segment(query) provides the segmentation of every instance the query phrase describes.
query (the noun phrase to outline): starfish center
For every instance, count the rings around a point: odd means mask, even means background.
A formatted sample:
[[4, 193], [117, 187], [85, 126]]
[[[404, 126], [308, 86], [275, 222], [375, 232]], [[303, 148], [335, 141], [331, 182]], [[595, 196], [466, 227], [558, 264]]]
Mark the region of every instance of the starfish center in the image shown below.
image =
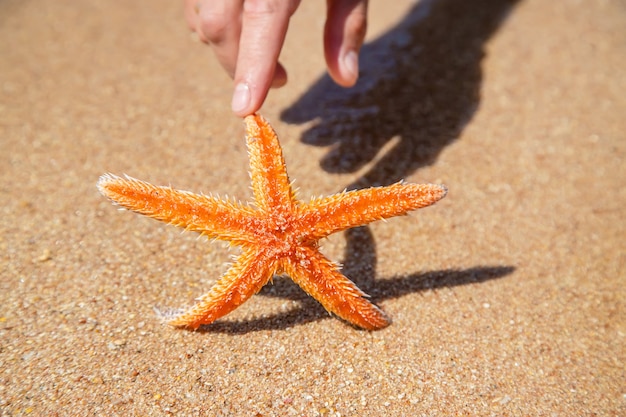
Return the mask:
[[273, 214], [272, 217], [267, 219], [266, 225], [261, 232], [259, 237], [268, 247], [272, 248], [272, 251], [276, 257], [292, 256], [296, 251], [299, 246], [307, 245], [307, 232], [302, 229], [299, 225], [296, 217], [291, 214]]

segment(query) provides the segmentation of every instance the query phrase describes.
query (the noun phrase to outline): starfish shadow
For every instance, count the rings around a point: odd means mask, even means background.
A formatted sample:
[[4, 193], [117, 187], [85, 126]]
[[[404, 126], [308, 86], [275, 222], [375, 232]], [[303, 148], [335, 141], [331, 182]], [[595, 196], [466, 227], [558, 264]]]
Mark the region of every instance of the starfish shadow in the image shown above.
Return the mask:
[[[383, 300], [397, 298], [407, 294], [448, 287], [453, 287], [484, 282], [489, 280], [502, 278], [512, 273], [516, 269], [511, 266], [479, 266], [466, 269], [451, 269], [426, 272], [394, 277], [377, 281], [376, 286], [371, 289], [358, 285], [370, 294], [372, 302], [377, 303]], [[261, 291], [262, 295], [285, 298], [298, 301], [299, 306], [291, 310], [268, 317], [264, 317], [250, 320], [234, 321], [223, 319], [207, 326], [202, 326], [199, 331], [228, 333], [229, 334], [243, 334], [256, 331], [283, 330], [296, 326], [320, 320], [329, 317], [329, 313], [311, 297], [306, 294], [288, 279], [277, 277], [273, 289]]]
[[[345, 262], [342, 270], [357, 286], [370, 295], [372, 302], [377, 303], [384, 300], [397, 298], [412, 293], [478, 283], [505, 277], [516, 269], [511, 266], [479, 266], [466, 269], [453, 269], [416, 273], [379, 280], [375, 279], [376, 254], [374, 239], [368, 226], [347, 230], [347, 245], [345, 251]], [[243, 334], [255, 331], [272, 330], [282, 330], [326, 318], [330, 316], [319, 303], [305, 293], [288, 278], [279, 276], [274, 278], [274, 285], [266, 285], [259, 294], [264, 296], [288, 299], [297, 302], [298, 306], [291, 310], [268, 317], [249, 320], [232, 321], [225, 318], [207, 326], [202, 326], [199, 331]]]

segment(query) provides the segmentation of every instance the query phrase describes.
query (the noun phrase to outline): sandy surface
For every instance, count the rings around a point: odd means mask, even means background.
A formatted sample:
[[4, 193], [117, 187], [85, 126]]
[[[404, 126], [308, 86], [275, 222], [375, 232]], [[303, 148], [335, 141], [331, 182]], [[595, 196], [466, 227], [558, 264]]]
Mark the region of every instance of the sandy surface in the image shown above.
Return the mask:
[[391, 326], [379, 332], [360, 331], [331, 316], [289, 280], [281, 278], [226, 318], [198, 333], [163, 326], [153, 312], [153, 306], [183, 307], [207, 290], [225, 270], [231, 254], [225, 246], [115, 208], [96, 191], [95, 182], [108, 171], [186, 189], [250, 199], [242, 121], [229, 112], [231, 84], [210, 53], [187, 33], [178, 1], [3, 1], [0, 5], [0, 415], [362, 416], [453, 415], [626, 416], [626, 264], [625, 251], [626, 223], [626, 7], [623, 1], [476, 0], [470, 8], [464, 0], [373, 2], [369, 40], [363, 51], [361, 83], [353, 90], [335, 89], [325, 75], [321, 49], [323, 2], [305, 1], [294, 18], [282, 59], [291, 74], [288, 87], [271, 93], [262, 111], [280, 134], [290, 174], [302, 198], [399, 180], [446, 183], [450, 191], [445, 201], [417, 213], [333, 236], [324, 243], [325, 254], [345, 264], [345, 272], [395, 320]]

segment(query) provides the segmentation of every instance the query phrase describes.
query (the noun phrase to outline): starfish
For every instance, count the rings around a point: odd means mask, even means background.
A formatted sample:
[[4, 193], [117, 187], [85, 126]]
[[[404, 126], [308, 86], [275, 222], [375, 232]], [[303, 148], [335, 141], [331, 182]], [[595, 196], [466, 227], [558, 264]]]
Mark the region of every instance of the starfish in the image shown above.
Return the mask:
[[254, 206], [223, 200], [215, 196], [193, 193], [150, 184], [127, 176], [123, 177], [107, 174], [100, 177], [98, 188], [102, 194], [121, 206], [144, 215], [214, 238], [224, 240], [242, 248], [242, 252], [225, 274], [194, 306], [169, 318], [169, 325], [194, 329], [211, 323], [232, 311], [256, 293], [277, 274], [286, 274], [306, 292], [320, 302], [326, 310], [361, 328], [370, 330], [381, 329], [390, 323], [383, 311], [367, 300], [368, 296], [340, 272], [339, 266], [328, 259], [319, 250], [319, 241], [333, 233], [406, 213], [435, 203], [446, 195], [447, 189], [444, 185], [398, 183], [388, 186], [346, 191], [327, 197], [315, 198], [306, 203], [297, 199], [288, 176], [279, 141], [272, 127], [261, 115], [253, 114], [245, 118]]

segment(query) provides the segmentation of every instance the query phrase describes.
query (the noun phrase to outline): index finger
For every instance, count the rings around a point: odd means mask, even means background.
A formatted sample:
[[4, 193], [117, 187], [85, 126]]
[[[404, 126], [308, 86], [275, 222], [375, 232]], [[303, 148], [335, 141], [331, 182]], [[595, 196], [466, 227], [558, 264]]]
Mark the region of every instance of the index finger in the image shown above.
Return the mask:
[[287, 1], [283, 0], [248, 0], [244, 2], [241, 34], [237, 64], [234, 77], [235, 87], [232, 104], [233, 111], [240, 116], [251, 114], [259, 109], [266, 97], [273, 80], [277, 66], [278, 58], [284, 42], [290, 17], [296, 9], [300, 1], [296, 0]]

